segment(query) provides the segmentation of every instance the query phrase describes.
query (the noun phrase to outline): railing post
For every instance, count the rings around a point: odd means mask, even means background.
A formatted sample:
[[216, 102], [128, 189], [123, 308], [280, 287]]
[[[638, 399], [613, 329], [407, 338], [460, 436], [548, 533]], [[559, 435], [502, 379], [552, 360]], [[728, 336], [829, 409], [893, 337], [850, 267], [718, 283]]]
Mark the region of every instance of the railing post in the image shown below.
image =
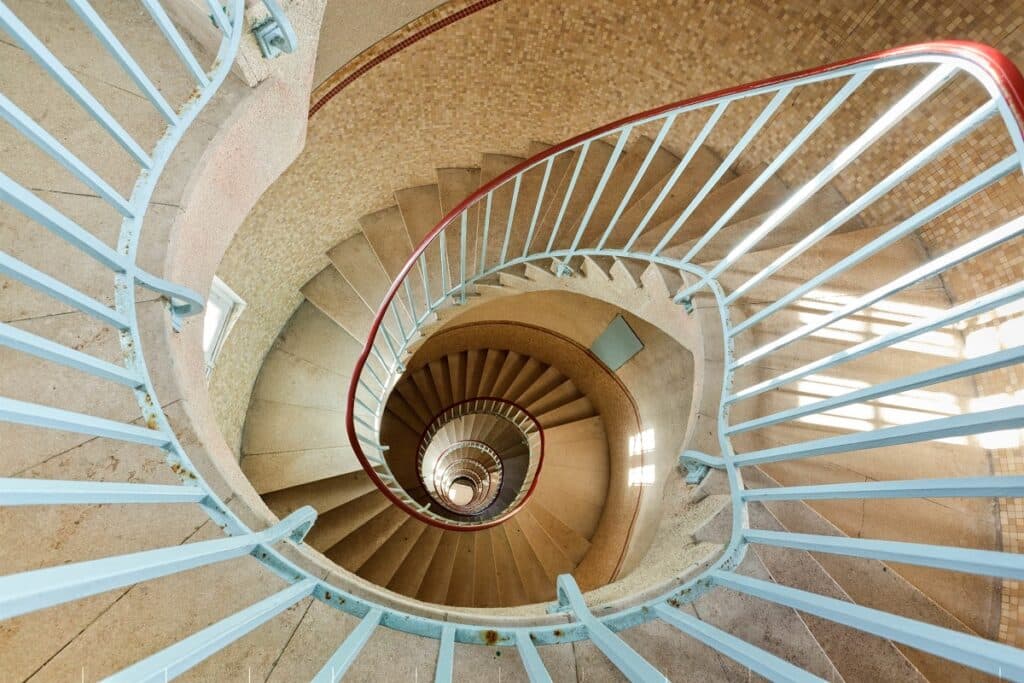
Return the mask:
[[568, 574], [558, 575], [557, 584], [558, 602], [569, 610], [583, 626], [592, 641], [613, 664], [631, 681], [645, 683], [663, 683], [667, 678], [617, 636], [590, 612], [573, 577]]

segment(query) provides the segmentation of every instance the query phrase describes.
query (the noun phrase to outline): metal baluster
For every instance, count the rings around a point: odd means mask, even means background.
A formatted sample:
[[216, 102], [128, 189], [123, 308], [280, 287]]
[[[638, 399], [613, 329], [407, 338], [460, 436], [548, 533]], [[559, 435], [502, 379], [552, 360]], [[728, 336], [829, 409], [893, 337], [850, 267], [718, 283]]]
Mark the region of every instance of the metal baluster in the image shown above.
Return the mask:
[[[706, 278], [717, 277], [765, 236], [791, 215], [808, 199], [857, 159], [869, 147], [913, 111], [920, 104], [950, 79], [957, 72], [952, 66], [941, 66], [933, 72], [877, 120], [813, 178], [801, 187], [748, 236], [729, 252], [725, 258], [710, 271]], [[689, 262], [725, 224], [732, 213], [730, 209], [694, 246], [683, 259]], [[705, 284], [706, 280], [687, 289], [679, 298], [686, 298]], [[798, 136], [786, 149], [781, 158], [799, 146], [803, 140]], [[830, 113], [832, 102], [822, 111]], [[820, 124], [827, 116], [819, 121], [817, 117], [811, 122]], [[741, 199], [745, 200], [749, 196], [746, 191]], [[759, 187], [756, 180], [753, 186]]]
[[12, 37], [16, 44], [24, 50], [60, 84], [62, 88], [86, 110], [98, 124], [106, 130], [136, 161], [144, 169], [152, 168], [152, 159], [100, 103], [17, 17], [6, 5], [0, 2], [0, 27]]
[[343, 677], [370, 638], [383, 617], [383, 611], [379, 608], [373, 608], [368, 611], [355, 629], [351, 632], [317, 675], [312, 679], [312, 683], [335, 683]]
[[754, 286], [769, 277], [805, 251], [879, 199], [971, 132], [994, 115], [998, 109], [993, 101], [989, 101], [950, 129], [857, 199], [851, 202], [832, 218], [802, 239], [771, 263], [734, 290], [724, 300], [728, 306]]
[[[733, 363], [734, 368], [743, 367], [777, 350], [835, 322], [889, 297], [917, 283], [942, 273], [952, 267], [971, 259], [1024, 233], [1024, 217], [1014, 220], [960, 246], [859, 297], [839, 309], [786, 334], [742, 356]], [[892, 240], [887, 233], [878, 240], [883, 245], [891, 244]]]
[[499, 265], [506, 263], [507, 253], [517, 206], [520, 187], [522, 178], [522, 173], [516, 175], [513, 185], [513, 191], [508, 214], [506, 230], [500, 254]]
[[140, 0], [152, 18], [199, 85], [204, 88], [208, 86], [210, 82], [205, 70], [201, 67], [182, 37], [160, 4], [158, 0]]
[[848, 348], [781, 374], [772, 379], [750, 386], [723, 398], [724, 404], [730, 404], [759, 394], [778, 386], [792, 382], [823, 369], [845, 363], [913, 338], [930, 331], [942, 328], [995, 309], [1024, 297], [1024, 283], [1016, 283], [953, 307], [939, 314], [924, 318], [896, 330], [865, 341]]
[[984, 497], [1024, 497], [1024, 476], [990, 476], [978, 477], [937, 479], [922, 479], [785, 487], [745, 490], [741, 494], [746, 501], [870, 499], [907, 498]]
[[526, 258], [533, 240], [534, 235], [547, 189], [554, 160], [560, 155], [555, 155], [548, 158], [545, 166], [532, 217], [526, 240], [522, 252], [521, 257]]
[[654, 612], [658, 618], [735, 661], [753, 672], [773, 681], [824, 681], [819, 677], [809, 673], [764, 650], [677, 609], [663, 603], [654, 607]]
[[598, 252], [603, 249], [619, 219], [631, 200], [647, 170], [663, 144], [665, 138], [672, 127], [678, 115], [675, 111], [667, 117], [636, 173], [629, 187], [623, 196], [604, 233], [596, 246]]
[[881, 611], [760, 580], [736, 575], [729, 572], [717, 571], [710, 574], [715, 584], [804, 612], [930, 653], [1006, 679], [1024, 679], [1024, 659], [1018, 649], [972, 635], [935, 626]]
[[844, 258], [840, 262], [825, 270], [732, 328], [731, 335], [735, 336], [776, 312], [798, 298], [817, 288], [835, 276], [915, 231], [921, 226], [970, 197], [1012, 173], [1020, 170], [1020, 164], [1015, 156], [1010, 156], [934, 202], [876, 239]]
[[626, 144], [633, 129], [632, 125], [625, 127], [620, 134], [612, 153], [595, 190], [578, 228], [568, 254], [563, 260], [563, 267], [568, 267], [570, 262], [580, 243], [593, 214]]
[[585, 162], [591, 141], [587, 140], [579, 149], [577, 162], [563, 198], [562, 203], [547, 244], [546, 251], [552, 251], [555, 240], [569, 204], [581, 171]]
[[436, 666], [434, 679], [435, 683], [452, 682], [454, 659], [454, 649], [455, 629], [455, 625], [445, 625], [442, 629]]
[[170, 126], [178, 124], [177, 115], [160, 92], [87, 0], [67, 0], [71, 7], [96, 36], [110, 54], [160, 113]]
[[2, 94], [0, 94], [0, 116], [9, 124], [41, 150], [60, 164], [114, 208], [123, 216], [132, 216], [133, 212], [126, 199], [76, 156], [19, 108]]
[[316, 510], [306, 505], [265, 531], [93, 560], [73, 563], [0, 577], [0, 620], [118, 588], [246, 555], [258, 546], [273, 544], [287, 537], [300, 541], [316, 518]]
[[833, 554], [920, 566], [959, 572], [1017, 580], [1024, 579], [1024, 554], [977, 549], [838, 536], [817, 535], [763, 530], [748, 529], [743, 532], [744, 541], [750, 543], [811, 552]]
[[590, 612], [572, 576], [568, 574], [561, 574], [557, 580], [559, 603], [568, 607], [576, 618], [584, 627], [591, 640], [612, 663], [631, 681], [647, 683], [663, 683], [665, 677], [648, 662], [617, 636]]
[[[771, 118], [792, 90], [792, 86], [780, 88], [754, 121], [737, 142], [730, 152], [672, 225], [652, 252], [656, 256], [670, 243], [672, 239], [729, 169], [734, 165], [736, 161], [749, 144]], [[689, 263], [702, 245], [700, 240], [681, 261], [685, 263]], [[707, 233], [701, 240], [710, 239]]]
[[118, 504], [200, 503], [208, 494], [204, 489], [194, 486], [180, 485], [158, 485], [123, 483], [13, 478], [0, 478], [0, 506]]
[[185, 672], [312, 594], [318, 584], [317, 580], [310, 578], [295, 584], [237, 613], [232, 615], [165, 649], [105, 679], [106, 683], [163, 683]]
[[728, 106], [728, 102], [721, 102], [714, 109], [700, 132], [691, 144], [687, 151], [663, 186], [655, 200], [639, 223], [623, 248], [626, 253], [630, 251], [662, 204], [674, 188], [679, 179], [725, 112]]

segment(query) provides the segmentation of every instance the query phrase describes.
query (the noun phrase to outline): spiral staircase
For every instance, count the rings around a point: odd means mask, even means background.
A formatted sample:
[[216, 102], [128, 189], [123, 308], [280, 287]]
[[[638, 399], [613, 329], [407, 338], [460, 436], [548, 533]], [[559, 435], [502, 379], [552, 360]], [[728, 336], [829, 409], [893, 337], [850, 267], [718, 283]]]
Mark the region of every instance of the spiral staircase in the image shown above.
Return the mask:
[[[160, 257], [139, 247], [170, 224], [168, 185], [190, 173], [170, 162], [210, 143], [185, 136], [217, 92], [245, 93], [228, 75], [255, 30], [264, 58], [296, 51], [298, 38], [275, 1], [247, 10], [241, 0], [190, 15], [176, 4], [144, 0], [139, 14], [70, 0], [78, 29], [0, 1], [0, 27], [7, 36], [0, 114], [4, 121], [2, 298], [0, 530], [6, 545], [0, 579], [0, 678], [15, 680], [246, 680], [378, 680], [386, 678], [577, 680], [1024, 680], [1024, 652], [1001, 641], [992, 597], [1024, 576], [1023, 556], [1003, 550], [999, 524], [1016, 518], [1024, 477], [1000, 466], [1024, 423], [1015, 370], [1024, 355], [1015, 321], [1024, 287], [1007, 266], [1020, 242], [1024, 80], [1005, 56], [977, 44], [950, 42], [917, 45], [739, 87], [643, 112], [553, 146], [536, 142], [524, 155], [485, 153], [476, 168], [438, 168], [436, 183], [395, 191], [395, 205], [365, 214], [359, 232], [334, 246], [265, 359], [252, 392], [238, 464], [212, 458], [172, 377], [183, 320], [203, 309], [203, 296], [149, 272]], [[92, 79], [89, 60], [68, 52], [84, 26], [119, 75]], [[641, 342], [618, 363], [602, 341], [616, 320]], [[54, 124], [49, 96], [68, 97], [67, 123]]]

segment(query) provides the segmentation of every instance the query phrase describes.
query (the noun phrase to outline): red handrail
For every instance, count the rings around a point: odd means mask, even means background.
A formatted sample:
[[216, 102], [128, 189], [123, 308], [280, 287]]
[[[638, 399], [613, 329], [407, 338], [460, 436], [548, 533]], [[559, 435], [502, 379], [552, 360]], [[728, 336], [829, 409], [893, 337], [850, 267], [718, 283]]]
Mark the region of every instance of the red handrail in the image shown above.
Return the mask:
[[[450, 530], [467, 530], [467, 528], [448, 525], [423, 514], [408, 505], [384, 485], [363, 452], [355, 430], [354, 407], [360, 378], [388, 309], [409, 273], [433, 240], [465, 211], [496, 188], [535, 165], [588, 140], [598, 138], [629, 125], [670, 112], [675, 109], [695, 105], [725, 97], [864, 64], [916, 57], [938, 56], [962, 59], [987, 74], [1006, 100], [1016, 121], [1019, 132], [1024, 131], [1024, 76], [1009, 58], [994, 48], [977, 42], [957, 40], [945, 40], [913, 44], [879, 51], [825, 65], [731, 87], [664, 105], [622, 118], [561, 142], [507, 170], [476, 190], [451, 210], [418, 244], [391, 285], [376, 314], [364, 347], [355, 366], [347, 396], [346, 429], [355, 454], [373, 482], [393, 502], [412, 516], [430, 525]], [[502, 520], [470, 528], [484, 529]]]

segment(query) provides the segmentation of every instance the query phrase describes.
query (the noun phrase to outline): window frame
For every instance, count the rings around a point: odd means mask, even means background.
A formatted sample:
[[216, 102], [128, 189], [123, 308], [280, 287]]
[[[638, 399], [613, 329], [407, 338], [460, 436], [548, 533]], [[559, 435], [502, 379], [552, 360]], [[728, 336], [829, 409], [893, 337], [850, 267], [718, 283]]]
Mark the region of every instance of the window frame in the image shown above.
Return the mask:
[[[219, 277], [214, 276], [210, 287], [203, 319], [204, 371], [205, 376], [208, 380], [216, 364], [217, 359], [231, 330], [247, 306], [246, 302], [223, 281]], [[208, 321], [208, 313], [211, 309], [211, 302], [216, 301], [221, 305], [226, 304], [226, 312], [214, 333], [209, 348], [205, 348], [206, 328]]]

